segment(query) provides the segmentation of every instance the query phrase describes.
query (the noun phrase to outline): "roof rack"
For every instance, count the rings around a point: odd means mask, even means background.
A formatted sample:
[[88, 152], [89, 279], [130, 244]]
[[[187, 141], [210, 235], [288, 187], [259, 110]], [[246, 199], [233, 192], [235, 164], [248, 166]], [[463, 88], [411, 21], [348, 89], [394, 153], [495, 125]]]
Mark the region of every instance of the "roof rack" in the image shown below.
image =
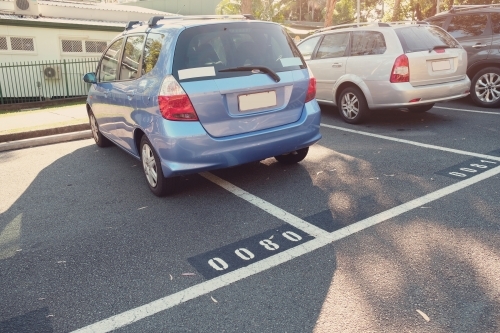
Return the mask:
[[418, 24], [429, 25], [429, 22], [423, 21], [395, 21], [393, 22], [387, 22], [391, 25], [399, 25], [414, 24]]
[[423, 21], [396, 21], [392, 22], [372, 22], [354, 23], [337, 25], [324, 28], [314, 31], [314, 33], [318, 33], [330, 30], [345, 28], [370, 27], [370, 26], [379, 27], [390, 27], [391, 25], [414, 24], [423, 24], [427, 25], [430, 23]]
[[314, 33], [318, 33], [330, 30], [352, 27], [353, 28], [364, 26], [378, 26], [378, 22], [365, 22], [361, 23], [355, 23], [343, 24], [332, 26], [327, 27], [316, 30]]
[[240, 15], [191, 15], [185, 16], [181, 15], [163, 16], [155, 16], [151, 17], [148, 21], [148, 27], [152, 27], [157, 25], [158, 21], [165, 19], [189, 20], [198, 20], [221, 19], [240, 19], [255, 20], [254, 16], [250, 14], [244, 14]]
[[125, 32], [126, 31], [130, 29], [135, 25], [140, 24], [142, 27], [143, 22], [139, 21], [130, 21], [126, 24], [125, 28]]
[[487, 8], [500, 7], [500, 4], [487, 4], [483, 5], [455, 5], [447, 12], [454, 13], [460, 11], [471, 10], [476, 9]]

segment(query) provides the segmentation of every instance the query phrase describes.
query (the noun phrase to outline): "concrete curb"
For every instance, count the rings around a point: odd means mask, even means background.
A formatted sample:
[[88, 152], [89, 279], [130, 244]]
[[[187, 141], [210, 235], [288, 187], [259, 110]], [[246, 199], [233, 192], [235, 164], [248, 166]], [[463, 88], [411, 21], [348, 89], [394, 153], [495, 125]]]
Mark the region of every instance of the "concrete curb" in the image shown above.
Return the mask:
[[92, 138], [91, 130], [86, 130], [84, 131], [74, 132], [41, 137], [27, 139], [8, 142], [0, 143], [0, 152], [38, 146], [51, 144], [70, 141], [84, 139]]
[[83, 120], [81, 124], [67, 125], [68, 126], [50, 128], [37, 130], [26, 130], [25, 132], [5, 134], [0, 134], [0, 143], [6, 142], [10, 142], [41, 137], [67, 133], [78, 132], [88, 130], [90, 129], [90, 124], [89, 126], [88, 120]]

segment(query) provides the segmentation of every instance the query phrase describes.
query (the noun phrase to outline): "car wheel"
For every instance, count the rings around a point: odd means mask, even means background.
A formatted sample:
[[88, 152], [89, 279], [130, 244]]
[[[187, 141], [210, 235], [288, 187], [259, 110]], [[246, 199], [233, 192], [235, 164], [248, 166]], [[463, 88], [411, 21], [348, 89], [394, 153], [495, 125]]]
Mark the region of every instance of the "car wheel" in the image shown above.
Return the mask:
[[339, 97], [338, 104], [338, 108], [341, 116], [345, 122], [353, 124], [358, 124], [364, 121], [367, 116], [369, 111], [366, 100], [361, 90], [355, 87], [346, 87], [341, 93]]
[[162, 171], [160, 159], [145, 134], [142, 136], [140, 145], [141, 159], [147, 182], [152, 192], [159, 197], [171, 194], [176, 190], [178, 178], [177, 177], [165, 178]]
[[293, 164], [297, 163], [301, 161], [306, 157], [308, 153], [309, 147], [307, 147], [289, 153], [276, 156], [275, 155], [275, 159], [279, 162], [283, 164]]
[[477, 73], [474, 76], [471, 83], [471, 98], [474, 103], [479, 106], [486, 107], [500, 107], [500, 68], [490, 67], [482, 70]]
[[430, 110], [434, 107], [434, 102], [433, 104], [421, 105], [410, 107], [408, 107], [408, 111], [412, 113], [422, 113], [426, 112]]
[[102, 134], [99, 129], [99, 126], [94, 115], [92, 111], [89, 111], [88, 113], [90, 126], [91, 128], [92, 135], [94, 139], [96, 144], [100, 147], [106, 147], [110, 145], [111, 145], [111, 141], [104, 136]]

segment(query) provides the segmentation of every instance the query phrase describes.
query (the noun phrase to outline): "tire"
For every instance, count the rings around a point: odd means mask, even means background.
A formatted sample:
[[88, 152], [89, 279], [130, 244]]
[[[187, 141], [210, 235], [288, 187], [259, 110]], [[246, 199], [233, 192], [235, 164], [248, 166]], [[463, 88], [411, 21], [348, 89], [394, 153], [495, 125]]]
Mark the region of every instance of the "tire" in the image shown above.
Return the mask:
[[426, 112], [430, 110], [434, 107], [434, 103], [431, 104], [421, 105], [420, 105], [412, 107], [408, 107], [408, 111], [412, 113], [422, 113]]
[[275, 159], [280, 163], [285, 164], [293, 164], [297, 163], [301, 161], [306, 157], [308, 153], [309, 147], [307, 147], [289, 153], [276, 156], [275, 155]]
[[99, 129], [99, 126], [95, 117], [92, 111], [88, 111], [89, 121], [93, 138], [94, 138], [96, 145], [100, 147], [105, 147], [109, 146], [113, 143], [103, 135], [102, 134]]
[[476, 73], [472, 79], [471, 84], [471, 93], [470, 95], [473, 102], [478, 106], [492, 108], [496, 107], [500, 107], [500, 68], [493, 67], [489, 67], [482, 70]]
[[177, 187], [178, 177], [165, 178], [162, 171], [160, 159], [154, 149], [147, 137], [144, 134], [141, 139], [140, 146], [141, 160], [146, 180], [150, 189], [155, 195], [160, 197], [174, 193]]
[[367, 119], [369, 111], [367, 103], [364, 95], [359, 88], [355, 87], [347, 87], [342, 91], [340, 95], [337, 103], [340, 115], [345, 122], [352, 124], [357, 124], [361, 123]]

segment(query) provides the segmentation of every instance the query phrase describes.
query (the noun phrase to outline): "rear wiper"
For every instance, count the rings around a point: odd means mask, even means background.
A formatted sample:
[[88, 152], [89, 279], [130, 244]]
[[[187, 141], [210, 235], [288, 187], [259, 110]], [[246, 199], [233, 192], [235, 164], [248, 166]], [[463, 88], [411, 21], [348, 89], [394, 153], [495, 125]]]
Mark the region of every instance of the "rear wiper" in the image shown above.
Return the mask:
[[446, 45], [438, 45], [434, 46], [431, 50], [430, 48], [429, 52], [430, 53], [435, 50], [438, 49], [454, 48], [452, 46]]
[[274, 71], [267, 67], [261, 66], [244, 66], [242, 67], [227, 68], [225, 69], [219, 70], [219, 72], [228, 72], [247, 71], [251, 71], [258, 70], [257, 74], [259, 72], [267, 73], [270, 76], [276, 81], [274, 82], [279, 82], [280, 78]]

